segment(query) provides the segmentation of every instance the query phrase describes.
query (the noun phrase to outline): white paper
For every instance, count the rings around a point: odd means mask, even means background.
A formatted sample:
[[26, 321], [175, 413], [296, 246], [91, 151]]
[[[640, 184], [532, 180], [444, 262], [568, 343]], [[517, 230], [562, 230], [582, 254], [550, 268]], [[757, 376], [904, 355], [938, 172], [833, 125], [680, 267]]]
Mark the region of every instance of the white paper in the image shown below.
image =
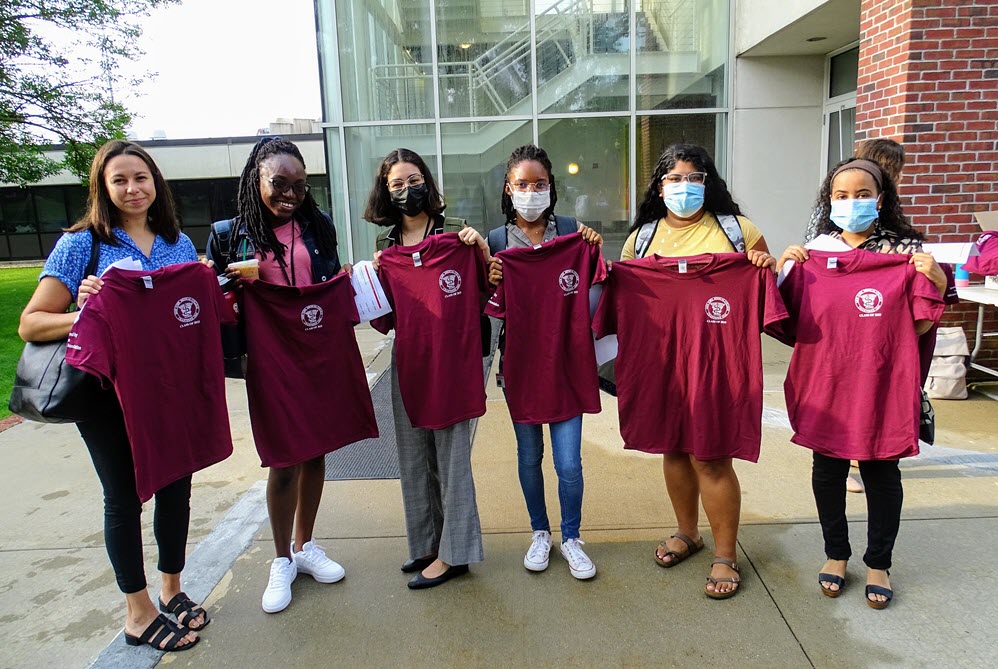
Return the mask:
[[106, 267], [100, 276], [102, 277], [110, 270], [114, 268], [128, 270], [142, 270], [143, 268], [141, 262], [133, 258], [124, 258], [113, 263]]
[[367, 322], [386, 314], [392, 311], [375, 270], [371, 261], [361, 261], [353, 265], [351, 280], [355, 293], [355, 301], [361, 322]]
[[932, 255], [937, 263], [956, 264], [964, 264], [970, 256], [979, 255], [979, 251], [975, 242], [966, 242], [964, 243], [926, 243], [922, 245], [924, 251]]
[[[804, 245], [805, 249], [832, 252], [839, 252], [853, 250], [850, 246], [841, 240], [835, 238], [828, 235], [821, 235]], [[784, 264], [779, 273], [777, 279], [777, 286], [780, 286], [795, 264], [794, 260], [787, 260]]]
[[618, 341], [616, 335], [609, 335], [600, 339], [596, 339], [594, 343], [597, 365], [600, 366], [607, 362], [616, 358], [618, 351]]

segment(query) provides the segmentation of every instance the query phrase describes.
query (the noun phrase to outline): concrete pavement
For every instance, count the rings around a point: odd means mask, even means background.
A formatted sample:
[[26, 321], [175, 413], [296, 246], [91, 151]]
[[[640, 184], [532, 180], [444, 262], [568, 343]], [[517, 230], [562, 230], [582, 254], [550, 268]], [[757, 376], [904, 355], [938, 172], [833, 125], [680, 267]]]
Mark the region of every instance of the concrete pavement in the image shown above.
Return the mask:
[[[473, 455], [487, 559], [468, 576], [429, 592], [409, 592], [398, 568], [406, 554], [398, 481], [328, 482], [315, 535], [348, 572], [342, 583], [321, 586], [303, 575], [294, 585], [294, 601], [284, 613], [268, 616], [259, 607], [273, 553], [265, 523], [234, 563], [213, 565], [219, 582], [198, 585], [213, 591], [208, 600], [215, 620], [197, 649], [164, 659], [163, 666], [273, 666], [274, 661], [347, 666], [607, 666], [872, 667], [905, 666], [989, 667], [998, 664], [994, 632], [998, 584], [991, 567], [998, 540], [998, 404], [978, 394], [963, 402], [936, 402], [938, 445], [904, 464], [905, 510], [892, 573], [897, 599], [886, 611], [874, 611], [863, 603], [864, 496], [848, 497], [854, 552], [844, 595], [834, 601], [820, 595], [815, 577], [824, 559], [809, 484], [810, 453], [790, 443], [781, 390], [790, 349], [765, 339], [766, 389], [763, 454], [759, 464], [738, 463], [743, 489], [743, 526], [739, 536], [744, 591], [730, 601], [710, 601], [701, 593], [713, 546], [705, 526], [706, 550], [675, 569], [660, 569], [651, 558], [656, 543], [672, 531], [672, 517], [661, 476], [661, 459], [621, 450], [614, 399], [603, 395], [603, 413], [585, 418], [583, 453], [586, 476], [583, 539], [600, 572], [592, 582], [576, 582], [555, 550], [547, 573], [529, 574], [520, 563], [531, 535], [516, 476], [515, 442], [504, 402], [492, 387], [487, 415], [479, 423]], [[12, 491], [0, 518], [0, 666], [86, 666], [119, 631], [124, 608], [102, 546], [100, 491], [83, 445], [72, 427], [23, 424], [0, 434], [0, 486]], [[241, 382], [230, 382], [229, 398], [237, 454], [195, 477], [191, 543], [207, 538], [255, 482], [265, 477], [251, 443]], [[373, 374], [384, 368], [387, 356], [380, 335], [363, 329], [359, 336]], [[545, 466], [551, 524], [559, 523], [555, 477], [548, 458]], [[147, 569], [153, 575], [155, 550], [150, 530]]]

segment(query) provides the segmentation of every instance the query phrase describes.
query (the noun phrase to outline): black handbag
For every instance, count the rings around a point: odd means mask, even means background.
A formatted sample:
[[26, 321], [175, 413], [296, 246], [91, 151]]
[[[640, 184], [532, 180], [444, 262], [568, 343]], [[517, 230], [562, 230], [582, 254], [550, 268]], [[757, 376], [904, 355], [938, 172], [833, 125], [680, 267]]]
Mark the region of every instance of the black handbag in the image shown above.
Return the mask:
[[[47, 423], [82, 422], [98, 416], [113, 408], [116, 398], [113, 391], [103, 389], [96, 377], [68, 365], [65, 360], [67, 339], [49, 342], [27, 343], [18, 362], [14, 384], [8, 405], [10, 411], [28, 420]], [[90, 258], [83, 276], [89, 276], [95, 273], [99, 254], [99, 241], [92, 235]]]

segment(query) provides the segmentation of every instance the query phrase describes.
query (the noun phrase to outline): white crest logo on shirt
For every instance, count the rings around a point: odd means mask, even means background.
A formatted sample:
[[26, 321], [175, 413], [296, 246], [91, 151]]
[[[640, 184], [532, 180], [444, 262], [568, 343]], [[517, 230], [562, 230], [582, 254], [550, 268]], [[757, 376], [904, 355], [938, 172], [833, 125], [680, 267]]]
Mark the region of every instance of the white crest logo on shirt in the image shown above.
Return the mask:
[[460, 290], [462, 283], [461, 275], [456, 270], [447, 270], [440, 274], [438, 281], [439, 285], [442, 291], [448, 295], [452, 295], [456, 293]]
[[881, 293], [875, 289], [871, 288], [866, 288], [858, 292], [854, 299], [855, 305], [859, 311], [865, 314], [872, 314], [877, 312], [883, 307], [883, 297]]
[[324, 315], [323, 309], [319, 305], [311, 304], [305, 307], [304, 307], [301, 313], [301, 320], [307, 329], [313, 329], [319, 327]]
[[178, 321], [184, 324], [192, 323], [198, 318], [200, 311], [200, 307], [197, 301], [191, 297], [184, 297], [177, 301], [173, 309], [174, 315]]
[[559, 277], [559, 285], [566, 294], [576, 290], [580, 281], [578, 273], [574, 270], [569, 269], [562, 272]]
[[705, 304], [705, 311], [709, 322], [724, 322], [724, 319], [727, 318], [731, 310], [730, 304], [725, 298], [718, 296], [713, 296]]

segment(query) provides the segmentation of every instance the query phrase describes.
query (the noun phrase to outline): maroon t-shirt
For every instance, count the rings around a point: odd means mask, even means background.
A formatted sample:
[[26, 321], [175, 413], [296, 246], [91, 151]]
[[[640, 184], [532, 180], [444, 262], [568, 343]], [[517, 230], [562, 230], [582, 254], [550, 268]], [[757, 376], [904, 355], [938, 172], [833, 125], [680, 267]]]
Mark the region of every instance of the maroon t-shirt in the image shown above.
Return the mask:
[[113, 269], [104, 274], [102, 291], [88, 300], [69, 335], [66, 362], [113, 384], [119, 399], [133, 456], [137, 490], [141, 502], [145, 502], [166, 485], [227, 458], [232, 451], [224, 383], [220, 323], [235, 323], [231, 309], [227, 308], [214, 271], [200, 263], [190, 262], [147, 271]]
[[831, 457], [859, 460], [897, 459], [917, 454], [920, 409], [918, 343], [914, 322], [918, 320], [938, 321], [945, 306], [936, 287], [909, 262], [909, 256], [854, 250], [846, 252], [810, 252], [809, 260], [794, 266], [780, 287], [790, 314], [784, 328], [794, 348], [784, 390], [790, 421], [795, 433], [791, 441]]
[[761, 333], [765, 327], [787, 317], [772, 271], [752, 265], [744, 254], [728, 253], [683, 258], [654, 256], [612, 264], [592, 326], [598, 337], [617, 333], [619, 350], [615, 365], [621, 435], [627, 448], [652, 453], [687, 453], [702, 461], [732, 457], [757, 462], [761, 445], [762, 377]]
[[596, 362], [592, 335], [588, 293], [592, 285], [605, 279], [606, 271], [599, 246], [590, 244], [577, 234], [558, 237], [537, 247], [509, 249], [496, 254], [503, 262], [503, 277], [485, 310], [485, 314], [505, 320], [505, 347], [503, 365], [506, 398], [512, 419], [515, 423], [536, 424], [559, 422], [586, 413], [597, 413], [601, 410]]
[[371, 322], [375, 329], [385, 334], [395, 328], [395, 352], [400, 389], [405, 410], [413, 426], [430, 429], [439, 429], [485, 414], [485, 396], [482, 357], [481, 326], [482, 298], [487, 287], [486, 267], [480, 248], [462, 243], [455, 232], [430, 236], [415, 246], [392, 246], [381, 254], [379, 276], [393, 312]]
[[263, 467], [289, 467], [315, 458], [357, 441], [379, 436], [365, 371], [353, 327], [360, 322], [349, 277], [343, 273], [327, 282], [297, 287], [271, 284], [259, 280], [248, 282], [243, 292], [243, 317], [246, 323], [247, 351], [246, 385], [254, 440]]

